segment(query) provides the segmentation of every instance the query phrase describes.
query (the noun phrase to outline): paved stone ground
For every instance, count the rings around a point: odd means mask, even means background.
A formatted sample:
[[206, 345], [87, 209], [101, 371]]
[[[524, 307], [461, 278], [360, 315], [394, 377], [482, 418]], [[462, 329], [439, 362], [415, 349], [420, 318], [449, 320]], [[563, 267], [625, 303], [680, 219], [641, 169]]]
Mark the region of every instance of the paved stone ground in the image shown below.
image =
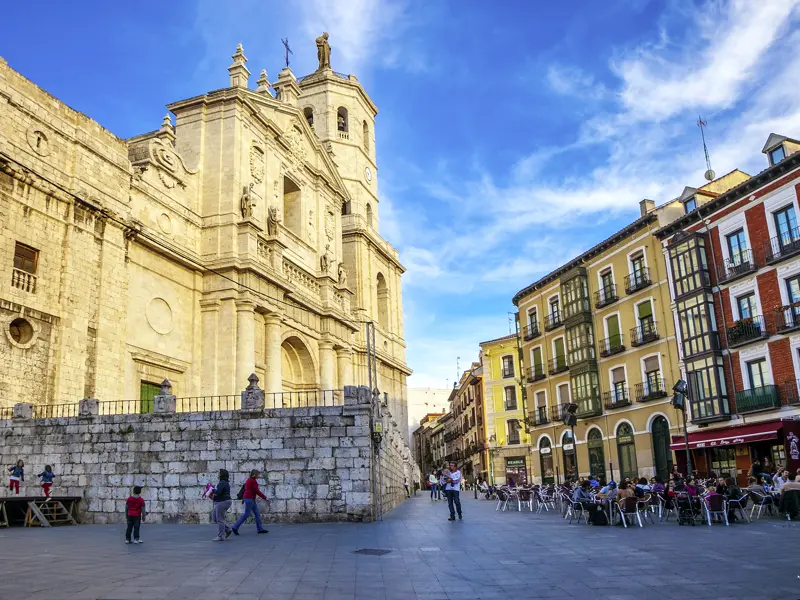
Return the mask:
[[[620, 527], [595, 528], [567, 523], [556, 514], [496, 513], [492, 502], [473, 500], [467, 492], [464, 502], [465, 521], [448, 522], [445, 503], [432, 503], [422, 494], [407, 501], [378, 524], [343, 524], [271, 525], [268, 536], [256, 536], [254, 525], [243, 526], [241, 535], [223, 543], [211, 543], [215, 530], [209, 525], [142, 525], [142, 546], [124, 546], [122, 526], [94, 525], [55, 529], [0, 529], [1, 598], [12, 600], [185, 600], [446, 600], [551, 598], [614, 599], [800, 599], [800, 525], [767, 518], [753, 525], [680, 527], [674, 522], [624, 530]], [[352, 553], [363, 548], [392, 550], [384, 556], [365, 556]]]

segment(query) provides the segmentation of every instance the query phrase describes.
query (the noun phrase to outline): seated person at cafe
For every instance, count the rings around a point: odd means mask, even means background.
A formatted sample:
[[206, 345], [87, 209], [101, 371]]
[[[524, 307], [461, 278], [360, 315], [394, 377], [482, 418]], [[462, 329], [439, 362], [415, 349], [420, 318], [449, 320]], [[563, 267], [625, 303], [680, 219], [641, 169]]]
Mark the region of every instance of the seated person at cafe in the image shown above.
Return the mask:
[[774, 487], [775, 491], [780, 491], [783, 485], [791, 480], [790, 478], [788, 469], [782, 469], [773, 479]]
[[589, 493], [590, 485], [588, 480], [584, 480], [574, 491], [572, 496], [573, 502], [581, 504], [584, 510], [589, 513], [589, 523], [594, 524], [598, 507]]
[[767, 498], [763, 505], [771, 507], [774, 503], [773, 497], [765, 491], [764, 486], [758, 482], [758, 480], [752, 476], [749, 479], [749, 484], [746, 490], [750, 495], [753, 501], [760, 504], [762, 502], [761, 498]]
[[617, 493], [617, 486], [616, 482], [612, 481], [607, 485], [602, 487], [598, 495], [600, 497], [604, 499], [614, 499]]
[[616, 498], [621, 506], [623, 506], [625, 499], [631, 497], [635, 497], [635, 494], [630, 483], [626, 479], [620, 486], [618, 492], [617, 490]]
[[686, 482], [684, 487], [686, 491], [690, 497], [696, 497], [698, 493], [697, 484], [696, 486], [696, 481], [693, 477], [689, 477]]

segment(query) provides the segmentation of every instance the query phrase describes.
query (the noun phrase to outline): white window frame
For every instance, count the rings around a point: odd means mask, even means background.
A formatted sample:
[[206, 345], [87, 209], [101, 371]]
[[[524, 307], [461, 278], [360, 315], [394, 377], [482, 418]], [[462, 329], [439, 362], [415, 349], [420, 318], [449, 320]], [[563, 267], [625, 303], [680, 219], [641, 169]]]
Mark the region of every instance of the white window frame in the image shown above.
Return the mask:
[[622, 367], [624, 370], [626, 387], [630, 387], [629, 382], [626, 363], [618, 363], [608, 368], [607, 372], [608, 378], [608, 390], [613, 391], [612, 371], [618, 368]]
[[610, 269], [612, 277], [612, 284], [618, 284], [615, 273], [614, 266], [611, 262], [602, 266], [597, 269], [597, 275], [598, 291], [603, 289], [602, 277], [602, 273], [608, 269]]
[[743, 229], [746, 241], [747, 249], [752, 251], [752, 246], [747, 224], [745, 212], [740, 212], [732, 215], [719, 223], [717, 227], [720, 243], [722, 250], [723, 265], [730, 260], [730, 254], [727, 237], [739, 229]]
[[559, 318], [563, 320], [563, 308], [561, 300], [560, 292], [556, 292], [558, 293], [553, 294], [547, 298], [547, 302], [546, 306], [547, 312], [547, 317], [552, 316], [551, 307], [552, 309], [551, 302], [555, 297], [558, 301], [558, 305], [559, 313], [558, 311]]
[[561, 387], [567, 386], [567, 394], [569, 402], [573, 401], [572, 400], [571, 393], [571, 386], [569, 381], [556, 385], [556, 397], [554, 402], [560, 402], [560, 396], [561, 396], [559, 391]]
[[562, 334], [552, 339], [551, 342], [552, 359], [556, 358], [555, 346], [555, 342], [560, 339], [562, 343], [564, 350], [564, 359], [566, 360], [567, 351], [566, 346], [566, 337]]
[[544, 393], [545, 397], [545, 405], [546, 413], [549, 409], [549, 401], [546, 387], [545, 389], [537, 390], [533, 393], [534, 397], [534, 408], [537, 409], [539, 408], [536, 396], [541, 393]]
[[[531, 329], [535, 322], [538, 326], [538, 306], [534, 306], [530, 308], [526, 311], [527, 319], [527, 324], [529, 329]], [[531, 321], [531, 313], [535, 314], [536, 319], [535, 321]]]
[[766, 359], [766, 379], [764, 385], [774, 385], [774, 381], [770, 354], [768, 344], [764, 343], [757, 346], [751, 346], [738, 352], [738, 357], [742, 383], [746, 390], [750, 390], [750, 379], [746, 363], [761, 359]]
[[510, 379], [503, 372], [505, 364], [504, 360], [507, 356], [511, 358], [511, 363], [514, 373], [512, 377], [517, 377], [517, 369], [514, 360], [513, 354], [502, 354], [500, 362], [501, 371], [500, 376], [501, 374], [501, 379]]
[[763, 316], [757, 282], [754, 277], [735, 286], [728, 289], [729, 293], [729, 301], [731, 308], [731, 312], [734, 322], [741, 320], [741, 315], [739, 311], [739, 307], [738, 298], [742, 296], [747, 295], [754, 291], [756, 300], [757, 315]]
[[[520, 396], [517, 392], [517, 386], [513, 385], [503, 385], [503, 412], [507, 412], [516, 411], [520, 409]], [[507, 403], [506, 390], [513, 389], [514, 393], [516, 408], [512, 409], [507, 408]]]
[[[607, 321], [610, 318], [617, 316], [619, 324], [620, 335], [623, 335], [624, 331], [622, 317], [619, 310], [604, 316], [603, 320], [604, 334], [604, 339], [607, 339], [609, 337]], [[638, 323], [638, 317], [637, 320]]]
[[663, 381], [664, 377], [664, 372], [663, 367], [662, 356], [661, 352], [654, 352], [656, 353], [651, 353], [640, 358], [640, 369], [641, 381], [643, 384], [647, 381], [646, 376], [645, 366], [645, 362], [648, 358], [657, 357], [659, 365], [659, 372]]
[[546, 372], [547, 359], [544, 352], [544, 348], [541, 343], [532, 347], [530, 350], [531, 367], [533, 367], [535, 363], [534, 358], [534, 353], [537, 348], [540, 349], [542, 360], [542, 367]]
[[792, 182], [770, 194], [764, 199], [763, 204], [769, 232], [769, 239], [771, 240], [777, 236], [774, 213], [791, 203], [794, 207], [796, 216], [800, 219], [800, 207], [798, 207], [798, 200], [794, 186], [797, 181]]
[[647, 246], [639, 246], [630, 252], [626, 254], [628, 272], [626, 275], [633, 275], [632, 262], [632, 257], [640, 252], [642, 253], [645, 268], [649, 270], [648, 258], [647, 255]]
[[788, 292], [786, 288], [786, 281], [799, 275], [800, 275], [800, 261], [796, 261], [786, 265], [782, 268], [780, 267], [776, 270], [782, 306], [785, 306], [789, 304], [789, 299]]

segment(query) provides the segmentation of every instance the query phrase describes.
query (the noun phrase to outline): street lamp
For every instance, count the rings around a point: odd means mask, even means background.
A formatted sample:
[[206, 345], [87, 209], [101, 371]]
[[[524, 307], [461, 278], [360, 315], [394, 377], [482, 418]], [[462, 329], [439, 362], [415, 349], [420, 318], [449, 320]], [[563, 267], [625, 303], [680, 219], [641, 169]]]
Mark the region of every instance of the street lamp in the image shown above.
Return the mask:
[[684, 437], [685, 443], [685, 449], [687, 460], [687, 472], [686, 476], [687, 480], [692, 477], [692, 466], [691, 457], [688, 440], [688, 434], [686, 416], [686, 396], [689, 390], [687, 382], [680, 378], [673, 387], [674, 394], [671, 402], [673, 407], [681, 411], [682, 415]]

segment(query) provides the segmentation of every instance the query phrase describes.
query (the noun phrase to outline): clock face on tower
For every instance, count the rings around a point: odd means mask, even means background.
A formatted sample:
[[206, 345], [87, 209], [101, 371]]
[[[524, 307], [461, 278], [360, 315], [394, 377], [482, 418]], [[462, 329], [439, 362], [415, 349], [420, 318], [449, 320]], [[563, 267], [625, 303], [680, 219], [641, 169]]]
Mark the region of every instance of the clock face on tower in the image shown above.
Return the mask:
[[371, 182], [372, 178], [372, 172], [370, 168], [369, 167], [365, 167], [365, 171], [364, 171], [367, 182]]

